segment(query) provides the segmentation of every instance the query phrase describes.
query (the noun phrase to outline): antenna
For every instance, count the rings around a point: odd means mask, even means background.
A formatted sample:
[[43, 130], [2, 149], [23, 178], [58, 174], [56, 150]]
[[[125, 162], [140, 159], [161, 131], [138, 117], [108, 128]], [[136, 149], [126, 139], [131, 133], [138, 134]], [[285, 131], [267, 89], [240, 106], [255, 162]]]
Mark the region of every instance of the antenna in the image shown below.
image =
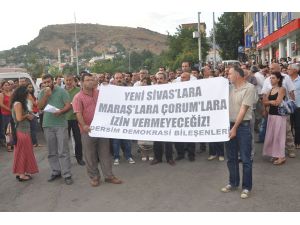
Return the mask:
[[74, 11], [75, 26], [75, 44], [76, 58], [77, 73], [77, 76], [79, 76], [79, 72], [78, 57], [78, 53], [77, 38], [77, 34], [76, 19], [76, 15]]

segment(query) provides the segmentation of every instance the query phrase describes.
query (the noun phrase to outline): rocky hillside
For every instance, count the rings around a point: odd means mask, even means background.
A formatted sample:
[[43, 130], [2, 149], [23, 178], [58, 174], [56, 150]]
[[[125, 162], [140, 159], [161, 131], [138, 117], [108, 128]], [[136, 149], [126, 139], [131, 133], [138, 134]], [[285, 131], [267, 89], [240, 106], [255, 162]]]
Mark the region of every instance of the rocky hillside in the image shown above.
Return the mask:
[[[137, 51], [148, 50], [154, 53], [158, 54], [167, 48], [166, 41], [168, 36], [142, 28], [135, 28], [112, 26], [107, 26], [95, 24], [77, 24], [77, 35], [79, 55], [83, 54], [83, 53], [92, 51], [98, 53], [112, 51], [121, 46], [127, 51], [130, 49]], [[40, 30], [38, 37], [31, 41], [29, 45], [34, 48], [43, 49], [52, 53], [53, 54], [57, 54], [57, 49], [64, 50], [70, 50], [71, 46], [75, 50], [74, 24], [65, 24], [63, 25], [50, 25]]]

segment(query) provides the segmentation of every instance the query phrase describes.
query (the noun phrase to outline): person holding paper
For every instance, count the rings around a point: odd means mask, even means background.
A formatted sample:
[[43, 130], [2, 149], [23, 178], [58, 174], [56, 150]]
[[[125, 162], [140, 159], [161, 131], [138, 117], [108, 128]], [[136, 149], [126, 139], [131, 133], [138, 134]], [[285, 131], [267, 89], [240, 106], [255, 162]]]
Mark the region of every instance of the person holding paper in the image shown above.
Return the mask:
[[50, 74], [46, 74], [41, 78], [45, 88], [41, 92], [38, 99], [38, 107], [42, 110], [48, 105], [52, 106], [52, 109], [58, 108], [52, 112], [47, 111], [49, 110], [44, 110], [43, 125], [45, 137], [47, 143], [48, 153], [48, 160], [50, 165], [51, 171], [51, 175], [48, 181], [51, 182], [62, 176], [64, 179], [66, 184], [69, 185], [73, 183], [71, 171], [71, 165], [69, 149], [68, 144], [68, 133], [67, 129], [68, 125], [65, 114], [71, 107], [69, 94], [65, 90], [60, 87], [54, 85], [53, 78]]

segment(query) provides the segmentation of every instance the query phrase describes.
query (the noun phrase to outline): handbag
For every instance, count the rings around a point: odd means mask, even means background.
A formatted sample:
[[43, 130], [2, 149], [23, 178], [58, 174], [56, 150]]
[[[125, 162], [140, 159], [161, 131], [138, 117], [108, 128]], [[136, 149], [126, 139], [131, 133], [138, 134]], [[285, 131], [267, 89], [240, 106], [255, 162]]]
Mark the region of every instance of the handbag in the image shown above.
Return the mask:
[[278, 114], [282, 116], [287, 116], [294, 113], [297, 107], [294, 101], [290, 99], [287, 99], [285, 98], [278, 107]]
[[13, 141], [12, 127], [11, 123], [9, 123], [6, 128], [5, 137], [7, 146], [8, 145], [13, 145], [14, 139]]

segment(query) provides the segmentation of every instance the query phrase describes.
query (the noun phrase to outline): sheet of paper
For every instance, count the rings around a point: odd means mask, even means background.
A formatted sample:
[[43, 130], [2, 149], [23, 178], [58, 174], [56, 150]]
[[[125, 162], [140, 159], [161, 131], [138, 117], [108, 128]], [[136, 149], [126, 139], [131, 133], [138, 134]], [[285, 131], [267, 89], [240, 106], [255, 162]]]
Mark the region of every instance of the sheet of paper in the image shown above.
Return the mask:
[[56, 107], [49, 104], [48, 103], [44, 109], [44, 112], [48, 112], [53, 113], [59, 111], [57, 110], [61, 110], [57, 108]]

